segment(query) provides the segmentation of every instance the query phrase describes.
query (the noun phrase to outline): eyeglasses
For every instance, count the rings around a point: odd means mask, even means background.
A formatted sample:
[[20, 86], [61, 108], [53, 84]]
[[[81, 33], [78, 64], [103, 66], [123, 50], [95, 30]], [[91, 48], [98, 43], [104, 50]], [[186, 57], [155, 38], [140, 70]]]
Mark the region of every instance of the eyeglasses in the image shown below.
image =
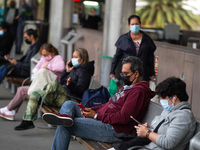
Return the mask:
[[[120, 74], [121, 77], [126, 77], [128, 73], [129, 74], [131, 72], [123, 72], [121, 73]], [[133, 74], [129, 76], [131, 76], [135, 73], [131, 73]]]

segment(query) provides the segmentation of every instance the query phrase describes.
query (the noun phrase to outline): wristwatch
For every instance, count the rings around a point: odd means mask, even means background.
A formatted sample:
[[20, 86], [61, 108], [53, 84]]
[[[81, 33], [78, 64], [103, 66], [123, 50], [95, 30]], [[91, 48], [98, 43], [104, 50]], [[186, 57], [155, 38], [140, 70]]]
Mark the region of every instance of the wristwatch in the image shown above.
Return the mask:
[[97, 112], [94, 116], [94, 119], [97, 120], [97, 116], [98, 114]]

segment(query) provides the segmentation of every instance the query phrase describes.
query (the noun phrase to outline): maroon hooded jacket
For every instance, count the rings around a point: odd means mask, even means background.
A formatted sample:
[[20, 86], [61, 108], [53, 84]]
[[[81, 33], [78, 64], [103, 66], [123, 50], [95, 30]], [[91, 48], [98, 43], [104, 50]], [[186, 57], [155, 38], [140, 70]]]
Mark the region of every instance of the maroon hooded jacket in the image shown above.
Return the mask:
[[99, 106], [93, 107], [91, 108], [94, 110], [98, 113], [97, 118], [97, 120], [101, 120], [103, 123], [107, 123], [112, 125], [116, 133], [126, 133], [131, 134], [135, 130], [134, 125], [138, 124], [129, 117], [132, 116], [138, 120], [139, 121], [141, 121], [145, 114], [147, 110], [150, 99], [154, 97], [155, 96], [155, 92], [151, 91], [149, 87], [149, 83], [145, 81], [142, 81], [132, 86], [132, 88], [123, 91], [123, 87], [118, 90], [122, 90], [121, 92], [117, 92], [115, 96], [117, 96], [117, 101], [114, 102], [110, 100], [106, 103]]

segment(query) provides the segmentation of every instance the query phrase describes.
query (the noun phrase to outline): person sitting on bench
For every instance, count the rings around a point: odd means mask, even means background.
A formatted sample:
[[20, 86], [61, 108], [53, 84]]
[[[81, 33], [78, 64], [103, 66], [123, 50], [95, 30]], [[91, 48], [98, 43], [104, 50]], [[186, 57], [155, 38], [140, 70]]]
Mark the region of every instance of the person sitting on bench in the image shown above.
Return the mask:
[[[42, 57], [32, 71], [33, 75], [32, 74], [31, 78], [34, 78], [34, 75], [36, 75], [40, 69], [44, 69], [44, 68], [53, 72], [57, 75], [57, 79], [60, 83], [60, 79], [61, 75], [65, 68], [65, 64], [63, 59], [61, 55], [58, 54], [58, 51], [53, 45], [45, 43], [40, 47], [40, 51], [39, 52]], [[27, 93], [30, 86], [22, 86], [17, 89], [17, 92], [13, 99], [10, 101], [8, 105], [2, 108], [0, 108], [0, 117], [4, 118], [8, 120], [14, 120], [15, 113], [18, 112], [19, 109], [24, 100], [29, 98], [28, 94]]]
[[[181, 79], [174, 77], [170, 77], [158, 84], [156, 88], [156, 93], [160, 98], [160, 103], [164, 109], [160, 116], [156, 116], [151, 122], [150, 126], [146, 123], [135, 126], [138, 136], [147, 138], [151, 141], [148, 145], [139, 147], [137, 146], [138, 150], [145, 150], [149, 149], [154, 150], [162, 150], [166, 149], [181, 150], [185, 149], [189, 141], [193, 137], [196, 127], [196, 122], [192, 112], [189, 104], [187, 103], [188, 99], [188, 95], [186, 91], [186, 85]], [[135, 146], [127, 150], [133, 150], [137, 147]]]
[[[38, 90], [33, 92], [30, 96], [25, 113], [23, 117], [23, 119], [20, 125], [16, 127], [15, 126], [15, 130], [23, 130], [30, 129], [35, 127], [33, 123], [33, 121], [37, 119], [37, 112], [39, 103], [41, 98], [43, 99], [44, 104], [48, 105], [49, 106], [60, 108], [64, 102], [70, 98], [72, 96], [81, 99], [85, 90], [88, 89], [90, 82], [92, 74], [93, 76], [94, 70], [94, 61], [89, 62], [89, 58], [87, 50], [83, 48], [77, 48], [73, 53], [73, 58], [67, 62], [66, 67], [66, 71], [62, 72], [60, 83], [57, 81], [53, 81], [46, 85], [44, 89], [45, 90]], [[45, 98], [42, 96], [46, 96]], [[49, 93], [51, 94], [46, 94]]]
[[48, 123], [54, 125], [58, 125], [53, 141], [52, 150], [67, 150], [70, 142], [71, 134], [81, 138], [103, 142], [107, 142], [112, 143], [116, 138], [113, 133], [125, 133], [130, 134], [134, 132], [134, 126], [136, 123], [129, 117], [132, 116], [140, 121], [144, 116], [147, 110], [150, 99], [155, 96], [155, 92], [151, 91], [149, 87], [149, 83], [145, 81], [142, 81], [142, 77], [143, 67], [142, 61], [138, 58], [133, 56], [129, 56], [123, 60], [122, 72], [121, 76], [124, 81], [125, 85], [119, 89], [119, 90], [115, 95], [111, 97], [107, 103], [95, 107], [82, 109], [78, 107], [76, 102], [70, 101], [66, 101], [62, 106], [60, 110], [59, 114], [45, 113], [42, 118]]
[[[30, 76], [30, 65], [31, 59], [34, 55], [38, 53], [39, 50], [41, 45], [37, 40], [37, 31], [32, 29], [28, 29], [24, 34], [25, 41], [27, 44], [31, 44], [31, 45], [24, 56], [20, 59], [18, 60], [10, 58], [9, 57], [8, 55], [5, 55], [4, 58], [0, 58], [0, 66], [4, 65], [7, 66], [7, 70], [3, 76], [4, 76], [19, 77], [26, 78]], [[3, 79], [3, 77], [0, 80], [0, 84]]]

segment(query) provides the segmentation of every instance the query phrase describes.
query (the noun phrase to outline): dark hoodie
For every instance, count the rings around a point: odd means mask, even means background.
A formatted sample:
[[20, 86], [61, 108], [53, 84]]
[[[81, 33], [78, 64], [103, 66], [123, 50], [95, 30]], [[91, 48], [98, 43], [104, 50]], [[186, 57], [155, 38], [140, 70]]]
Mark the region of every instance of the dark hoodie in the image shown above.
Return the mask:
[[[61, 76], [61, 78], [60, 82], [66, 90], [70, 95], [80, 98], [82, 98], [83, 94], [86, 89], [88, 89], [90, 83], [91, 77], [94, 73], [94, 61], [92, 61], [86, 64], [82, 65], [81, 65], [77, 67], [73, 67], [75, 68], [70, 72], [68, 74], [65, 70]], [[71, 82], [69, 86], [66, 85], [67, 81], [67, 80], [70, 76], [71, 78]]]
[[117, 95], [118, 100], [114, 102], [110, 100], [106, 103], [96, 107], [92, 107], [92, 109], [96, 111], [98, 113], [97, 118], [97, 120], [101, 120], [103, 123], [107, 123], [112, 125], [116, 133], [126, 133], [131, 134], [135, 130], [133, 126], [138, 124], [129, 117], [132, 116], [138, 120], [139, 121], [141, 121], [145, 114], [147, 110], [150, 99], [154, 97], [155, 96], [155, 92], [151, 91], [149, 87], [149, 83], [145, 81], [141, 82], [137, 83], [129, 89], [125, 90], [123, 90], [124, 86], [118, 90], [122, 92], [118, 92]]

